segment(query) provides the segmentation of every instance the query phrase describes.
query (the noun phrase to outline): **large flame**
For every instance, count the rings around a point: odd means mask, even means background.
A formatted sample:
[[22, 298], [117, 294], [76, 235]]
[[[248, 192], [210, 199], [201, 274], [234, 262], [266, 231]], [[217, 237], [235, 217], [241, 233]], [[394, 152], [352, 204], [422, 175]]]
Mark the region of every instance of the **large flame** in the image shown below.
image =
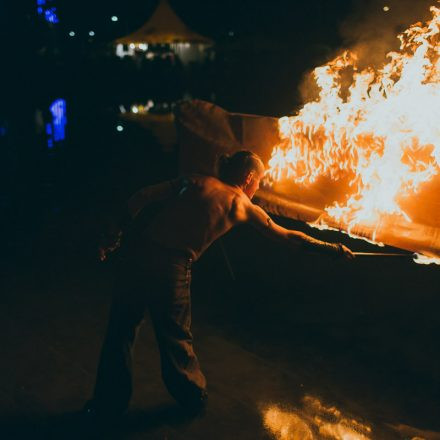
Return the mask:
[[386, 217], [399, 217], [399, 221], [412, 223], [411, 213], [406, 207], [417, 195], [422, 185], [440, 172], [440, 9], [432, 6], [432, 20], [424, 24], [416, 23], [400, 35], [400, 50], [387, 54], [387, 63], [381, 68], [376, 70], [371, 67], [359, 71], [357, 54], [347, 51], [329, 63], [314, 70], [313, 74], [320, 91], [318, 100], [307, 103], [294, 117], [284, 117], [279, 120], [279, 129], [282, 142], [273, 149], [266, 178], [271, 185], [286, 179], [298, 184], [309, 187], [321, 178], [328, 178], [346, 186], [345, 196], [325, 206], [326, 218], [320, 220], [321, 226], [337, 224], [350, 233], [358, 226], [367, 225], [373, 232], [369, 238], [374, 240], [378, 224]]

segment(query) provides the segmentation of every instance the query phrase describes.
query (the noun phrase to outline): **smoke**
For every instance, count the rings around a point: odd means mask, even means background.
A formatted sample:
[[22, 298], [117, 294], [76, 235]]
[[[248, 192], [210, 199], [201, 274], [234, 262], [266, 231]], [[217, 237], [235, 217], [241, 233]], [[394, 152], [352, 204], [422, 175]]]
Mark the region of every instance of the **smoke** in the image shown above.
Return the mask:
[[[341, 24], [340, 33], [344, 44], [332, 54], [331, 60], [345, 50], [349, 50], [357, 54], [358, 60], [358, 66], [361, 70], [367, 67], [379, 68], [384, 64], [388, 53], [399, 49], [400, 42], [397, 36], [413, 24], [419, 22], [424, 22], [431, 17], [430, 6], [440, 6], [440, 0], [354, 0], [353, 13]], [[299, 88], [303, 103], [317, 99], [319, 91], [312, 75], [309, 71], [304, 77]]]
[[[435, 0], [355, 0], [354, 13], [342, 25], [340, 31], [346, 47], [357, 53], [360, 61], [360, 67], [369, 66], [379, 67], [385, 61], [386, 53], [399, 48], [399, 41], [396, 37], [411, 25], [417, 22], [423, 22], [431, 17], [430, 6], [440, 4]], [[383, 8], [388, 8], [387, 12]]]

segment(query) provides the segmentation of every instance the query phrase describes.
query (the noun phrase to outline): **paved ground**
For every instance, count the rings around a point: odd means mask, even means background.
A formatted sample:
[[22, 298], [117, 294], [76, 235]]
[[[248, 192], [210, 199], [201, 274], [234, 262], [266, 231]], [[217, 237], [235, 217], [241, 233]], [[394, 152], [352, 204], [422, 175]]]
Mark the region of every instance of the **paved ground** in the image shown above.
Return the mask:
[[[36, 273], [27, 277], [12, 277], [7, 284], [5, 301], [0, 313], [3, 330], [1, 340], [0, 401], [5, 438], [54, 438], [71, 433], [75, 420], [72, 414], [82, 406], [92, 389], [98, 353], [103, 334], [109, 299], [108, 290], [108, 277], [88, 274], [69, 274], [52, 273], [49, 280]], [[150, 324], [147, 320], [139, 337], [136, 354], [135, 373], [136, 378], [132, 409], [118, 433], [122, 438], [193, 439], [216, 439], [237, 438], [244, 439], [267, 438], [262, 423], [261, 411], [266, 403], [288, 398], [290, 393], [298, 387], [298, 379], [293, 373], [280, 372], [274, 364], [258, 357], [219, 335], [215, 329], [205, 325], [196, 326], [194, 330], [201, 362], [211, 385], [209, 409], [204, 417], [188, 420], [168, 395], [160, 379], [159, 358]]]
[[[249, 231], [240, 231], [225, 240], [236, 279], [232, 281], [218, 247], [212, 248], [194, 273], [194, 330], [197, 351], [209, 382], [210, 400], [206, 416], [194, 419], [187, 418], [169, 397], [160, 379], [158, 354], [148, 319], [140, 334], [135, 361], [135, 391], [130, 412], [122, 423], [109, 433], [96, 435], [95, 438], [158, 439], [273, 439], [263, 423], [265, 411], [270, 405], [284, 415], [284, 434], [271, 424], [279, 439], [438, 439], [440, 402], [437, 397], [439, 354], [436, 284], [439, 278], [438, 271], [409, 264], [359, 262], [351, 266], [314, 256], [303, 258], [290, 256], [274, 245], [261, 241]], [[51, 250], [50, 254], [9, 265], [2, 291], [0, 346], [0, 438], [41, 439], [84, 438], [84, 433], [78, 435], [76, 413], [90, 395], [109, 304], [112, 279], [110, 271], [92, 262], [90, 255]], [[294, 417], [300, 415], [310, 427], [313, 437], [304, 434]], [[353, 418], [366, 429], [351, 432]]]

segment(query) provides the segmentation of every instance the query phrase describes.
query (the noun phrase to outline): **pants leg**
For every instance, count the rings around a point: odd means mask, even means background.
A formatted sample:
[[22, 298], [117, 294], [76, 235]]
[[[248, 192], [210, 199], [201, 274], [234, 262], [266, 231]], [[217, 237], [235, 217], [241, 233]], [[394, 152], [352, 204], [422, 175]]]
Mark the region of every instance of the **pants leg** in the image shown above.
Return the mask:
[[165, 384], [170, 394], [183, 406], [195, 408], [203, 405], [207, 396], [206, 387], [206, 380], [200, 368], [199, 362], [193, 348], [193, 338], [190, 328], [191, 322], [190, 282], [191, 274], [190, 263], [186, 266], [180, 267], [180, 276], [175, 276], [172, 283], [163, 286], [160, 296], [150, 303], [150, 312], [160, 352], [162, 377]]
[[144, 317], [145, 304], [134, 295], [118, 295], [113, 301], [111, 308], [107, 331], [102, 349], [98, 368], [94, 394], [92, 401], [97, 410], [118, 413], [122, 413], [127, 409], [132, 393], [132, 352], [138, 330]]

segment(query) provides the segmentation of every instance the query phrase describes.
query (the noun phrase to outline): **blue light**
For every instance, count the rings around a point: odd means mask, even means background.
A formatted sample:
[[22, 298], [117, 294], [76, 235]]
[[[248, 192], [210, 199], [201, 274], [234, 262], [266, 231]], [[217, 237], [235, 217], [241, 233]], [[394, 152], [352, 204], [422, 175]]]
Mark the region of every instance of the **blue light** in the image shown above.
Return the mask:
[[65, 126], [67, 122], [66, 111], [66, 101], [63, 99], [56, 99], [50, 106], [49, 108], [52, 115], [52, 121], [46, 124], [46, 133], [48, 137], [47, 142], [48, 148], [53, 148], [55, 143], [59, 142], [65, 139]]
[[57, 142], [65, 139], [65, 126], [67, 122], [66, 113], [66, 103], [64, 99], [56, 99], [49, 108], [53, 116], [54, 137], [54, 141]]
[[47, 142], [48, 144], [48, 148], [52, 148], [53, 146], [53, 140], [52, 135], [53, 131], [51, 123], [47, 123], [46, 126], [46, 133], [48, 136]]
[[50, 23], [58, 23], [59, 21], [56, 11], [56, 7], [52, 6], [51, 5], [53, 0], [37, 0], [37, 11], [38, 15], [44, 15], [45, 20]]
[[45, 19], [50, 23], [57, 23], [59, 22], [58, 18], [56, 14], [56, 8], [52, 7], [54, 8], [52, 8], [45, 10]]

